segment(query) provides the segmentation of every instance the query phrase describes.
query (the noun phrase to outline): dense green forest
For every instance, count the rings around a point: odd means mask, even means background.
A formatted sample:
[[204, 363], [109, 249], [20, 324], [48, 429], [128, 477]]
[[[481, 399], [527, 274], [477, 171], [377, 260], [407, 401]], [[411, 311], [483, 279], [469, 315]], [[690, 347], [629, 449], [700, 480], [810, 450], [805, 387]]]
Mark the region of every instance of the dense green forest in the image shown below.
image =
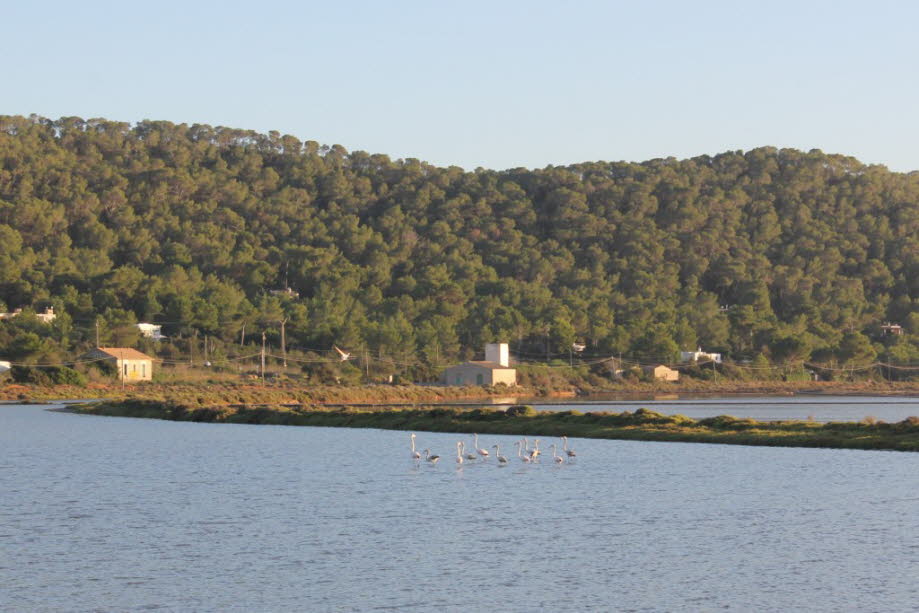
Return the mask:
[[[896, 173], [843, 156], [768, 147], [681, 160], [666, 158], [639, 163], [593, 162], [541, 169], [463, 170], [317, 144], [285, 135], [155, 121], [131, 124], [95, 119], [0, 116], [0, 311], [25, 308], [23, 316], [0, 322], [0, 359], [52, 363], [94, 346], [98, 323], [102, 344], [138, 345], [135, 321], [160, 322], [171, 341], [156, 346], [161, 356], [191, 351], [190, 339], [210, 337], [213, 356], [236, 352], [240, 341], [260, 344], [263, 331], [277, 347], [282, 320], [290, 348], [329, 350], [334, 345], [428, 368], [475, 355], [487, 341], [506, 340], [521, 358], [566, 357], [573, 341], [586, 343], [585, 356], [622, 355], [635, 360], [671, 362], [678, 351], [700, 347], [761, 366], [811, 362], [844, 369], [876, 362], [919, 366], [919, 173]], [[28, 314], [52, 305], [59, 317], [48, 326]], [[904, 335], [884, 335], [881, 324], [901, 323]], [[271, 293], [290, 286], [299, 296]]]

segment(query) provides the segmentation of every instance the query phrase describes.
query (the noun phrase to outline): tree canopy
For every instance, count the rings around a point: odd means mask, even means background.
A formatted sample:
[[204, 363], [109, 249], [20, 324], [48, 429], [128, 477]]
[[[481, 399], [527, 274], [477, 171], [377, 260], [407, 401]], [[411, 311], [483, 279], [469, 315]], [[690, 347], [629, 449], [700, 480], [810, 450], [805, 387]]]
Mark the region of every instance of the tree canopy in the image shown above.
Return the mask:
[[[919, 173], [897, 173], [844, 156], [769, 147], [680, 160], [669, 158], [636, 163], [592, 162], [545, 168], [471, 171], [306, 142], [288, 135], [155, 121], [130, 124], [98, 119], [0, 116], [0, 300], [7, 308], [52, 306], [67, 319], [49, 330], [26, 318], [0, 333], [0, 350], [16, 356], [72, 351], [92, 342], [97, 321], [111, 335], [138, 321], [162, 322], [167, 336], [207, 335], [229, 341], [286, 323], [288, 343], [305, 348], [360, 347], [398, 359], [434, 362], [469, 357], [487, 342], [506, 339], [520, 356], [567, 352], [573, 341], [586, 342], [588, 352], [669, 361], [676, 350], [701, 346], [739, 358], [765, 357], [774, 362], [820, 357], [848, 364], [878, 356], [916, 362], [919, 302]], [[903, 323], [907, 335], [883, 338], [880, 327], [886, 321]]]

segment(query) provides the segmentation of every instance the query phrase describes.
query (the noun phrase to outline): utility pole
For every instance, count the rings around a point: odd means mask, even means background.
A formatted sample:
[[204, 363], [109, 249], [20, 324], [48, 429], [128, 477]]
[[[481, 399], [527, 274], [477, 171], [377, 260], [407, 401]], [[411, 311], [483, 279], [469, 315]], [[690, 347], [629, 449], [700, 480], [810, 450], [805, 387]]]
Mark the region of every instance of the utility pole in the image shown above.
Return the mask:
[[261, 364], [260, 368], [261, 372], [262, 385], [264, 385], [265, 371], [265, 349], [266, 335], [263, 330], [262, 337], [262, 343], [260, 356], [261, 358]]
[[96, 342], [96, 348], [100, 347], [100, 338], [99, 321], [97, 317], [95, 322]]
[[286, 344], [286, 340], [285, 325], [288, 320], [285, 316], [280, 322], [281, 330], [281, 346], [282, 354], [283, 366], [286, 372], [287, 364]]
[[244, 346], [245, 333], [246, 325], [246, 321], [244, 320], [242, 324], [241, 334], [240, 339], [240, 347]]
[[206, 366], [209, 364], [208, 359], [208, 337], [206, 334], [204, 337], [204, 365]]
[[189, 365], [192, 366], [194, 365], [194, 352], [198, 334], [198, 330], [196, 329], [193, 337], [190, 341], [190, 350]]

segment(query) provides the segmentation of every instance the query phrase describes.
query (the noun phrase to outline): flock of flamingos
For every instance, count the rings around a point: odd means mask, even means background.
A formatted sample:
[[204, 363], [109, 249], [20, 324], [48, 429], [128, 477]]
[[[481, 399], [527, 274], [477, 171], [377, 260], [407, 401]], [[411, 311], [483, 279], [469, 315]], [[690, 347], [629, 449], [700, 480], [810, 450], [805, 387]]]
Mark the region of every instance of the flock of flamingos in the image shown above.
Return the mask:
[[[478, 434], [473, 434], [473, 452], [465, 453], [465, 443], [461, 441], [456, 442], [456, 465], [461, 466], [465, 461], [488, 460], [491, 455], [487, 449], [479, 447]], [[532, 450], [526, 437], [514, 443], [517, 451], [517, 457], [524, 463], [537, 463], [540, 455], [539, 444], [541, 439], [535, 439]], [[564, 444], [562, 450], [566, 457], [558, 455], [556, 443], [551, 445], [553, 460], [557, 465], [566, 461], [571, 462], [576, 456], [575, 450], [568, 448], [568, 440], [566, 435], [561, 437]], [[411, 433], [411, 457], [415, 462], [420, 462], [422, 458], [422, 452], [417, 451], [415, 444], [416, 434]], [[435, 466], [442, 456], [431, 454], [430, 449], [423, 449], [424, 460]], [[505, 465], [509, 463], [508, 458], [500, 453], [498, 444], [491, 446], [495, 451], [495, 456], [499, 465]]]

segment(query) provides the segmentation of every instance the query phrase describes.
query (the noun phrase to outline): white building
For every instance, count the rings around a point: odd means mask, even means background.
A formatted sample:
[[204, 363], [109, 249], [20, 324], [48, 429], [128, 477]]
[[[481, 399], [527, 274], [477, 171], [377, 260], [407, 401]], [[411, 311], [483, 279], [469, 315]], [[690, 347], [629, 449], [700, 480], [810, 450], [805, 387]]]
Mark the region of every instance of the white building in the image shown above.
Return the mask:
[[[49, 324], [55, 320], [56, 316], [53, 306], [49, 306], [41, 313], [36, 313], [36, 318], [44, 323]], [[22, 309], [17, 307], [13, 312], [5, 313], [0, 313], [0, 320], [5, 319], [9, 319], [17, 317], [22, 314]]]
[[712, 361], [716, 363], [722, 363], [722, 354], [718, 353], [704, 352], [699, 348], [695, 351], [681, 351], [681, 362], [708, 362]]
[[140, 332], [143, 337], [158, 341], [167, 338], [161, 334], [162, 326], [149, 323], [138, 323], [136, 325], [140, 331]]
[[18, 316], [21, 314], [22, 310], [20, 307], [11, 312], [0, 313], [0, 320], [5, 319], [10, 319]]
[[11, 363], [7, 361], [0, 361], [0, 373], [2, 373], [10, 370], [11, 368]]
[[273, 295], [285, 297], [293, 299], [298, 299], [300, 295], [297, 291], [289, 287], [282, 289], [274, 289], [269, 291]]
[[43, 313], [37, 313], [36, 316], [39, 320], [49, 325], [56, 317], [53, 306], [48, 306]]
[[510, 386], [516, 385], [516, 369], [510, 367], [509, 346], [505, 343], [488, 343], [485, 348], [485, 361], [473, 361], [447, 368], [444, 374], [444, 382], [448, 385], [494, 385], [500, 383]]

